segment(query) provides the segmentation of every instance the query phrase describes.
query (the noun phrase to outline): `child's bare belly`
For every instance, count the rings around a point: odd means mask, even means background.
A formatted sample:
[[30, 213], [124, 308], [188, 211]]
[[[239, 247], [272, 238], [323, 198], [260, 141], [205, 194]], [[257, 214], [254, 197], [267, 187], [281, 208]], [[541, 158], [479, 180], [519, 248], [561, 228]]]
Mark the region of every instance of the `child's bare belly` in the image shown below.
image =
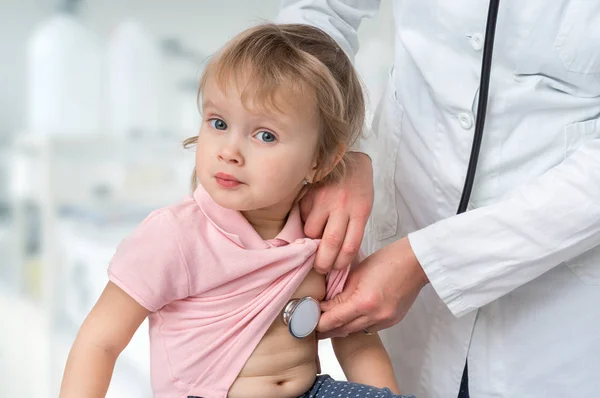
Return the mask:
[[[300, 396], [310, 388], [314, 382], [317, 372], [317, 340], [315, 334], [299, 339], [293, 337], [289, 332], [288, 328], [284, 323], [280, 314], [259, 343], [230, 389], [228, 398], [291, 398]], [[294, 294], [293, 298], [300, 298], [310, 296], [321, 302], [325, 295], [325, 277], [311, 270], [305, 279]]]

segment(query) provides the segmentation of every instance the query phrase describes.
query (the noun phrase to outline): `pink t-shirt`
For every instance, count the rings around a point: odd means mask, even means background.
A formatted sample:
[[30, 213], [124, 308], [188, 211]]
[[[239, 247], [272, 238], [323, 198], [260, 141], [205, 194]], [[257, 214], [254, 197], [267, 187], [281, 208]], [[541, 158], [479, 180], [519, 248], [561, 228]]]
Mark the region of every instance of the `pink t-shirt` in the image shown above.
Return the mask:
[[[239, 212], [221, 207], [215, 203], [203, 188], [199, 187], [195, 192], [178, 203], [153, 212], [140, 224], [133, 234], [121, 243], [109, 266], [109, 279], [151, 312], [149, 317], [152, 387], [156, 398], [199, 396], [209, 398], [224, 398], [253, 350], [311, 269], [319, 241], [305, 238], [298, 208], [292, 209], [284, 228], [276, 238], [284, 246], [276, 246], [262, 239]], [[327, 300], [342, 290], [348, 270], [330, 273], [327, 283]]]

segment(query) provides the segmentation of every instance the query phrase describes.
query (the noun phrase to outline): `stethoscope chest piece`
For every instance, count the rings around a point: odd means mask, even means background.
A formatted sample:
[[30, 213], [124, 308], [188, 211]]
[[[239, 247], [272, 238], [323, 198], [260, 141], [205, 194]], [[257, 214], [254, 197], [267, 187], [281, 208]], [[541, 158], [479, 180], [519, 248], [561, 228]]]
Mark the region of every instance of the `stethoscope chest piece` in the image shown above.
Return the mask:
[[291, 299], [286, 305], [283, 312], [283, 322], [289, 329], [291, 335], [297, 338], [302, 338], [311, 334], [315, 329], [318, 323], [320, 316], [320, 307], [318, 302], [314, 299], [310, 297], [305, 297], [300, 299]]

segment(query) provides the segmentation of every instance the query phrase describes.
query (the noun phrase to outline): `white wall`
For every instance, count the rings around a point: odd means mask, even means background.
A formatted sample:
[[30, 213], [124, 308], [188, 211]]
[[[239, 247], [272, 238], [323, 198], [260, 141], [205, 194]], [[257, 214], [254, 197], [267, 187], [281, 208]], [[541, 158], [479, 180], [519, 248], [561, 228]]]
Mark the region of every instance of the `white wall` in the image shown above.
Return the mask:
[[[171, 37], [180, 38], [184, 43], [200, 52], [209, 53], [213, 52], [228, 39], [244, 28], [263, 19], [272, 19], [277, 13], [279, 0], [111, 0], [86, 0], [80, 10], [85, 24], [98, 35], [103, 43], [114, 28], [122, 19], [132, 16], [139, 20], [151, 34], [158, 38]], [[26, 51], [28, 38], [38, 24], [50, 15], [59, 0], [0, 0], [0, 136], [17, 132], [25, 127], [26, 113]], [[381, 11], [375, 19], [364, 22], [360, 30], [361, 40], [378, 39], [389, 49], [392, 37], [391, 24], [390, 0], [384, 0]], [[382, 54], [383, 62], [388, 62], [392, 57], [388, 54]]]

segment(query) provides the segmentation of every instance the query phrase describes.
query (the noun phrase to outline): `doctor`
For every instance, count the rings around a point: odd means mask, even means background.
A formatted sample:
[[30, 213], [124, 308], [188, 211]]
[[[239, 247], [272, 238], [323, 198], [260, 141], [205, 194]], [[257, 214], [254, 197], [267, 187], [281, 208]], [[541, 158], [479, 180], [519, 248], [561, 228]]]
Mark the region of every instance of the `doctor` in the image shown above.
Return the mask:
[[[371, 255], [355, 270], [341, 298], [325, 305], [319, 328], [326, 336], [385, 329], [383, 337], [393, 361], [401, 388], [422, 398], [457, 398], [462, 379], [462, 396], [482, 397], [600, 397], [600, 0], [500, 0], [487, 117], [473, 193], [466, 214], [455, 215], [462, 191], [473, 138], [488, 2], [471, 0], [398, 0], [393, 3], [396, 31], [394, 66], [373, 125], [374, 134], [361, 142], [361, 151], [370, 155], [355, 154], [356, 163], [344, 183], [320, 190], [304, 202], [307, 235], [324, 237], [314, 266], [323, 272], [346, 265], [359, 247], [375, 191], [374, 204], [364, 243]], [[352, 56], [358, 49], [357, 32], [361, 19], [376, 14], [380, 1], [285, 0], [277, 21], [309, 23], [325, 30]]]

